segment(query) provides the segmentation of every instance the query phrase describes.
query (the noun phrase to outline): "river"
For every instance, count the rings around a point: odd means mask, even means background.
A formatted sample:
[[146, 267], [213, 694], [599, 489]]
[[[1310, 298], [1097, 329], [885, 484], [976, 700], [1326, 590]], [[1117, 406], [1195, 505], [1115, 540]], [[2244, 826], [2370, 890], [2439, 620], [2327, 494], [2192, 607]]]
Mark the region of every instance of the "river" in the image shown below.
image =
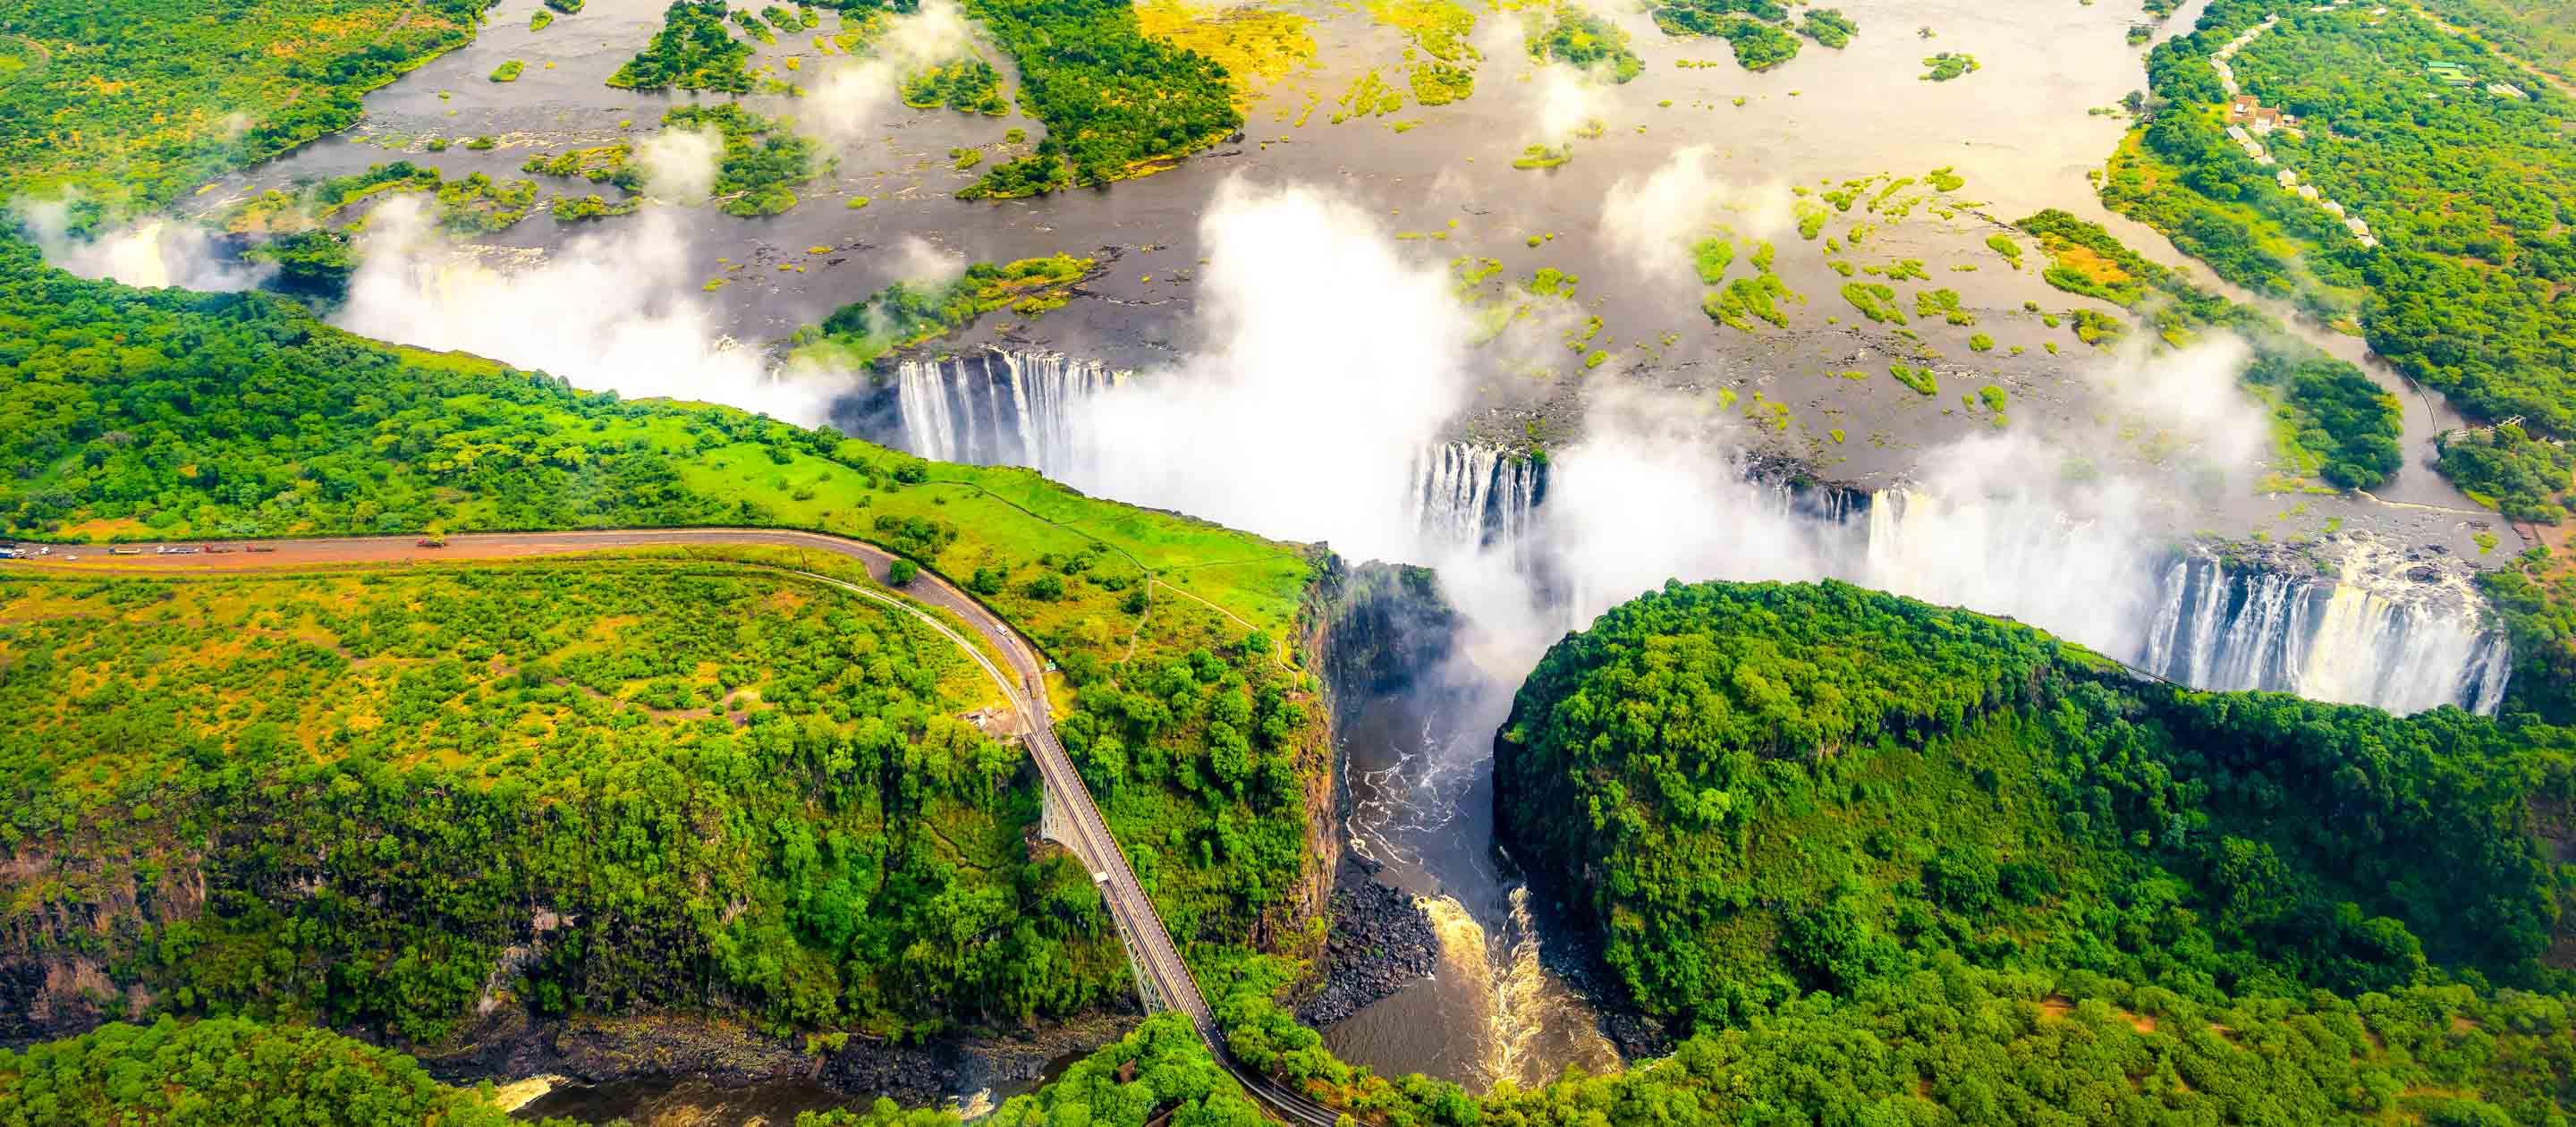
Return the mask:
[[1483, 1091], [1504, 1080], [1525, 1088], [1552, 1080], [1571, 1064], [1595, 1073], [1619, 1067], [1619, 1053], [1600, 1031], [1593, 1007], [1542, 961], [1542, 935], [1528, 888], [1502, 874], [1493, 845], [1492, 735], [1508, 711], [1513, 685], [1459, 662], [1425, 677], [1408, 691], [1369, 699], [1353, 711], [1342, 731], [1353, 851], [1383, 865], [1379, 878], [1416, 897], [1440, 938], [1441, 962], [1436, 974], [1328, 1028], [1325, 1041], [1339, 1056], [1392, 1075], [1418, 1071]]
[[[1974, 215], [1889, 221], [1845, 257], [1866, 264], [1923, 259], [1997, 347], [1972, 353], [1969, 328], [1926, 317], [1911, 330], [1940, 354], [1946, 394], [1925, 397], [1875, 373], [1919, 346], [1853, 318], [1823, 244], [1784, 229], [1773, 205], [1855, 178], [1952, 168], [1967, 181], [1954, 200], [2005, 220], [2053, 206], [2105, 224], [2142, 253], [2207, 278], [2161, 238], [2100, 208], [2089, 179], [2131, 123], [2108, 109], [2145, 82], [2131, 4], [1841, 0], [1862, 31], [1840, 52], [1808, 42], [1796, 60], [1764, 74], [1733, 67], [1724, 42], [1667, 38], [1640, 11], [1608, 11], [1647, 62], [1635, 82], [1567, 91], [1527, 58], [1502, 11], [1481, 13], [1476, 94], [1465, 101], [1331, 124], [1332, 102], [1372, 67], [1399, 76], [1406, 39], [1349, 5], [1316, 1], [1280, 5], [1311, 17], [1318, 62], [1256, 92], [1243, 137], [1152, 177], [1031, 200], [966, 204], [952, 194], [973, 179], [945, 155], [960, 145], [1003, 151], [1003, 131], [1036, 123], [873, 104], [794, 211], [759, 220], [666, 206], [691, 275], [663, 303], [702, 309], [714, 330], [756, 346], [906, 276], [909, 241], [979, 261], [1073, 252], [1111, 263], [1072, 303], [1038, 321], [979, 327], [953, 344], [999, 340], [1154, 370], [1210, 343], [1196, 274], [1210, 241], [1199, 220], [1231, 180], [1316, 185], [1356, 204], [1423, 265], [1482, 255], [1519, 280], [1546, 266], [1577, 275], [1607, 363], [1588, 369], [1582, 350], [1480, 355], [1460, 431], [1560, 443], [1580, 435], [1592, 392], [1616, 376], [1710, 402], [1762, 393], [1782, 406], [1785, 424], [1755, 438], [1841, 479], [1882, 484], [1922, 471], [1926, 454], [1999, 424], [1954, 402], [1982, 382], [2009, 392], [2015, 432], [2081, 431], [2116, 410], [2102, 373], [2117, 366], [2023, 311], [2086, 306], [1984, 248], [1996, 227]], [[1383, 878], [1422, 899], [1444, 936], [1442, 972], [1327, 1030], [1336, 1052], [1385, 1072], [1422, 1071], [1478, 1088], [1617, 1064], [1586, 1002], [1540, 963], [1541, 927], [1492, 850], [1490, 743], [1519, 670], [1464, 674], [1354, 709], [1342, 734], [1355, 849], [1386, 864]], [[210, 185], [183, 209], [205, 215], [256, 192], [402, 159], [511, 179], [530, 154], [647, 136], [674, 99], [602, 85], [660, 23], [661, 0], [595, 0], [541, 33], [526, 30], [537, 0], [502, 0], [478, 40], [369, 95], [359, 127]], [[1605, 227], [1605, 203], [1697, 147], [1709, 178], [1740, 203], [1722, 221], [1779, 246], [1778, 275], [1794, 293], [1789, 328], [1746, 333], [1710, 325], [1698, 282], [1653, 270]], [[2355, 497], [2185, 499], [2173, 530], [2305, 536], [2349, 522], [2469, 554], [2475, 515], [2424, 466], [2430, 435], [2457, 421], [2429, 396], [2406, 394], [2409, 465], [2380, 495], [2433, 509], [2398, 511]], [[743, 1122], [805, 1106], [803, 1090], [714, 1096], [678, 1085], [555, 1099], [554, 1107], [592, 1117], [670, 1105], [694, 1122]], [[593, 238], [614, 251], [644, 228], [631, 218], [565, 225], [541, 211], [481, 245], [484, 260], [525, 267]], [[1561, 168], [1512, 168], [1556, 102], [1571, 97], [1602, 124]], [[759, 61], [815, 90], [849, 60], [822, 57], [785, 35]], [[1919, 78], [1933, 51], [1972, 52], [1983, 69], [1943, 84]], [[2301, 323], [2310, 339], [2399, 386], [2355, 339]], [[431, 306], [423, 307], [412, 343], [463, 348]], [[817, 102], [754, 96], [751, 108], [820, 122]], [[495, 136], [493, 151], [427, 150], [431, 137]], [[580, 386], [619, 387], [627, 372], [560, 370]], [[2192, 0], [2158, 34], [2187, 29], [2207, 0]], [[528, 63], [515, 84], [484, 77], [508, 58]], [[709, 382], [696, 395], [740, 402], [739, 389]], [[1333, 529], [1261, 528], [1269, 534], [1318, 539]], [[1318, 333], [1316, 363], [1332, 363], [1330, 333]]]

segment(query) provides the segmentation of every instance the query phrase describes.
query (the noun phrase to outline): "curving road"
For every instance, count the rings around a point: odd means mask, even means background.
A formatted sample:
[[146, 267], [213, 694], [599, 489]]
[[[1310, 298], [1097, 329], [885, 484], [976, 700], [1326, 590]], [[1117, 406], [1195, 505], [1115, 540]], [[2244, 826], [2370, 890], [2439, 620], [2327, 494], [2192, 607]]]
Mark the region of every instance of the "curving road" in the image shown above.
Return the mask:
[[[949, 611], [1003, 656], [1008, 672], [940, 619], [899, 598], [816, 573], [786, 570], [910, 613], [967, 652], [1005, 695], [1023, 722], [1025, 741], [1041, 775], [1046, 795], [1073, 840], [1062, 842], [1091, 871], [1150, 991], [1169, 1008], [1186, 1014], [1215, 1057], [1268, 1111], [1290, 1122], [1333, 1127], [1337, 1114], [1233, 1063], [1212, 1012], [1053, 730], [1045, 679], [1047, 664], [1032, 644], [967, 593], [926, 569], [902, 590], [907, 599]], [[140, 555], [111, 555], [104, 546], [57, 547], [51, 556], [21, 562], [53, 571], [111, 567], [151, 572], [195, 572], [529, 557], [629, 547], [752, 545], [818, 551], [858, 562], [881, 584], [897, 556], [872, 544], [822, 534], [770, 529], [703, 528], [580, 532], [457, 534], [442, 548], [420, 548], [413, 537], [368, 537], [257, 541], [258, 554], [233, 541], [190, 542], [184, 545], [119, 545], [142, 550]], [[166, 555], [160, 548], [182, 546], [235, 550]]]

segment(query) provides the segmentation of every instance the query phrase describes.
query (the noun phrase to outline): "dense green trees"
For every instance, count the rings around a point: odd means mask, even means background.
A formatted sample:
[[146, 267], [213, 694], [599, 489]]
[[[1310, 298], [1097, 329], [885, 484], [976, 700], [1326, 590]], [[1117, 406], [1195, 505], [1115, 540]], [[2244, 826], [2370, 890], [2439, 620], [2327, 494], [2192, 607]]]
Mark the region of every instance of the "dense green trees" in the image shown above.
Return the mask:
[[[1083, 497], [1020, 470], [932, 465], [824, 430], [810, 431], [729, 409], [619, 400], [467, 358], [388, 348], [326, 328], [293, 304], [261, 295], [139, 291], [46, 269], [24, 242], [0, 241], [0, 532], [73, 538], [218, 536], [345, 532], [737, 524], [802, 526], [890, 543], [950, 577], [995, 576], [984, 598], [1082, 683], [1119, 688], [1150, 683], [1172, 657], [1240, 651], [1247, 620], [1275, 637], [1291, 631], [1311, 564], [1296, 547]], [[1321, 724], [1302, 722], [1288, 751], [1301, 793], [1283, 802], [1275, 789], [1189, 788], [1177, 774], [1109, 809], [1110, 824], [1137, 857], [1167, 919], [1205, 920], [1182, 942], [1300, 941], [1287, 931], [1310, 856], [1285, 856], [1267, 844], [1306, 821], [1305, 783], [1329, 770]], [[1259, 715], [1262, 677], [1293, 701], [1313, 690], [1267, 655], [1232, 681], [1247, 715]], [[1194, 716], [1154, 730], [1172, 747], [1191, 747], [1215, 716]], [[906, 532], [915, 520], [941, 522], [948, 534], [917, 541]], [[1030, 598], [1031, 580], [1056, 575], [1061, 598]]]
[[2576, 1101], [2557, 857], [2576, 783], [2576, 733], [2441, 710], [2409, 719], [2275, 695], [2198, 693], [2140, 678], [2091, 653], [2009, 622], [1831, 584], [1667, 584], [1555, 645], [1523, 688], [1497, 741], [1496, 814], [1517, 858], [1597, 934], [1611, 981], [1681, 1041], [1670, 1058], [1618, 1074], [1472, 1097], [1441, 1081], [1384, 1078], [1337, 1060], [1273, 1000], [1285, 972], [1252, 964], [1218, 1002], [1236, 1058], [1361, 1117], [1396, 1127], [1565, 1124], [2561, 1123]]
[[2346, 999], [2323, 993], [2205, 1005], [2166, 991], [2084, 973], [2002, 972], [1977, 968], [1945, 953], [1918, 971], [1868, 982], [1846, 997], [1821, 993], [1790, 999], [1752, 1026], [1690, 1037], [1667, 1058], [1599, 1078], [1575, 1074], [1529, 1091], [1504, 1084], [1478, 1101], [1450, 1084], [1414, 1076], [1391, 1081], [1332, 1059], [1317, 1038], [1253, 992], [1237, 993], [1226, 1005], [1235, 1055], [1388, 1127], [1698, 1124], [2008, 1125], [2239, 1124], [2276, 1127], [2403, 1122], [2491, 1125], [2557, 1123], [2575, 1103], [2576, 1055], [2569, 1047], [2576, 1016], [2564, 999], [2504, 991], [2487, 998], [2465, 987], [2412, 987]]
[[901, 84], [901, 99], [909, 106], [926, 109], [944, 106], [963, 112], [1000, 116], [1009, 113], [1011, 103], [1002, 89], [999, 73], [992, 65], [979, 58], [965, 57], [904, 77]]
[[666, 128], [695, 129], [712, 128], [722, 137], [723, 152], [712, 189], [726, 214], [749, 217], [781, 214], [799, 202], [792, 188], [811, 181], [817, 173], [814, 143], [791, 132], [783, 122], [745, 110], [736, 103], [679, 105], [666, 112], [663, 121]]
[[1642, 72], [1642, 62], [1628, 46], [1625, 33], [1597, 15], [1574, 4], [1560, 3], [1546, 19], [1543, 30], [1531, 35], [1526, 46], [1532, 57], [1563, 62], [1588, 71], [1596, 68], [1617, 83], [1626, 83]]
[[[361, 96], [428, 58], [466, 41], [483, 5], [466, 0], [398, 4], [389, 0], [260, 0], [218, 9], [166, 0], [27, 0], [0, 8], [0, 41], [30, 46], [30, 65], [0, 80], [0, 198], [76, 195], [76, 219], [94, 222], [101, 214], [158, 204], [224, 169], [267, 158], [358, 120]], [[294, 50], [267, 50], [275, 41], [293, 41]]]
[[474, 1092], [440, 1085], [408, 1057], [318, 1029], [264, 1026], [237, 1018], [176, 1022], [166, 1019], [148, 1027], [114, 1023], [74, 1039], [34, 1046], [19, 1054], [0, 1049], [0, 1123], [13, 1127], [78, 1127], [108, 1123], [140, 1127], [188, 1127], [259, 1123], [313, 1127], [497, 1127], [517, 1123]]
[[2571, 470], [2576, 470], [2576, 456], [2558, 442], [2534, 438], [2519, 424], [2508, 423], [2491, 428], [2457, 431], [2441, 437], [2441, 471], [2473, 497], [2498, 508], [2510, 519], [2550, 524], [2560, 523], [2567, 515], [2558, 497], [2570, 486]]
[[751, 53], [750, 46], [735, 39], [725, 25], [727, 10], [723, 0], [673, 0], [665, 12], [665, 25], [642, 50], [607, 80], [609, 86], [646, 90], [673, 88], [741, 94], [752, 90], [752, 77], [745, 65]]
[[1825, 47], [1840, 49], [1846, 46], [1858, 30], [1858, 25], [1836, 8], [1818, 8], [1805, 11], [1798, 29], [1799, 33], [1815, 40]]
[[2551, 0], [2431, 0], [2427, 8], [2447, 21], [2468, 27], [2520, 60], [2536, 65], [2564, 79], [2576, 80], [2576, 14]]
[[[2380, 248], [2366, 249], [2334, 215], [2272, 182], [2277, 167], [2258, 165], [2222, 134], [2221, 89], [2205, 56], [2274, 10], [2242, 0], [2220, 0], [2207, 8], [2195, 33], [2158, 46], [2149, 65], [2156, 95], [2174, 101], [2124, 150], [2104, 191], [2106, 203], [2156, 226], [2234, 282], [2296, 300], [2329, 318], [2355, 314], [2377, 352], [2470, 410], [2495, 419], [2519, 414], [2550, 434], [2576, 433], [2576, 368], [2567, 303], [2555, 299], [2576, 260], [2562, 217], [2576, 206], [2576, 146], [2558, 126], [2571, 104], [2509, 63], [2400, 9], [2383, 18], [2350, 11], [2289, 12], [2232, 62], [2246, 92], [2309, 121], [2301, 135], [2276, 131], [2263, 139], [2278, 161], [2367, 223]], [[2475, 81], [2450, 86], [2429, 75], [2430, 62], [2462, 63]], [[2488, 93], [2490, 81], [2527, 86], [2521, 97]]]
[[86, 936], [23, 922], [8, 937], [20, 958], [86, 945], [113, 967], [108, 978], [171, 1011], [308, 1019], [438, 1042], [496, 988], [542, 1014], [653, 1010], [733, 1014], [775, 1029], [850, 1029], [900, 1037], [960, 1024], [1014, 1025], [1095, 1006], [1126, 988], [1126, 962], [1084, 868], [1054, 855], [1033, 860], [1022, 833], [1036, 821], [1037, 785], [1022, 753], [953, 718], [994, 693], [954, 645], [904, 616], [837, 592], [708, 565], [594, 566], [188, 584], [0, 583], [0, 648], [17, 666], [0, 699], [16, 721], [0, 738], [0, 834], [43, 863], [0, 884], [39, 921], [81, 902], [153, 906], [187, 885], [207, 908], [109, 911]]
[[2256, 357], [2241, 379], [2270, 404], [2280, 425], [2275, 432], [2294, 446], [2282, 452], [2302, 463], [2298, 467], [2341, 489], [2373, 488], [2402, 465], [2402, 406], [2358, 369], [2297, 338], [2271, 316], [2197, 287], [2180, 275], [2135, 253], [2098, 225], [2057, 209], [2046, 209], [2016, 224], [2037, 238], [2051, 261], [2042, 276], [2057, 289], [2116, 303], [2152, 319], [2163, 341], [2180, 345], [2215, 330], [2239, 335], [2253, 347]]
[[1204, 56], [1141, 35], [1130, 0], [969, 0], [967, 11], [979, 18], [1020, 69], [1023, 103], [1047, 128], [1033, 155], [994, 166], [960, 197], [999, 198], [1031, 195], [1068, 187], [1104, 183], [1151, 170], [1157, 161], [1190, 153], [1228, 136], [1243, 124], [1225, 68]]
[[[1723, 38], [1730, 41], [1738, 64], [1749, 70], [1767, 70], [1793, 59], [1801, 46], [1797, 37], [1786, 30], [1790, 14], [1778, 0], [1658, 0], [1649, 10], [1658, 27], [1668, 35]], [[1838, 36], [1848, 42], [1849, 22], [1818, 22], [1811, 19], [1812, 37], [1833, 46], [1839, 45], [1828, 41]]]
[[2392, 989], [2444, 975], [2554, 985], [2560, 973], [2542, 965], [2558, 920], [2558, 878], [2527, 803], [2564, 802], [2572, 793], [2568, 734], [2531, 725], [2502, 726], [2447, 709], [2411, 719], [2269, 695], [2192, 693], [2135, 684], [2097, 658], [2015, 625], [1832, 584], [1670, 587], [1620, 608], [1553, 648], [1522, 691], [1497, 746], [1497, 812], [1515, 852], [1573, 900], [1601, 937], [1605, 962], [1639, 1007], [1689, 1026], [1744, 1023], [1807, 988], [1846, 993], [1949, 950], [1983, 966], [2097, 971], [2216, 1004], [2226, 997]]

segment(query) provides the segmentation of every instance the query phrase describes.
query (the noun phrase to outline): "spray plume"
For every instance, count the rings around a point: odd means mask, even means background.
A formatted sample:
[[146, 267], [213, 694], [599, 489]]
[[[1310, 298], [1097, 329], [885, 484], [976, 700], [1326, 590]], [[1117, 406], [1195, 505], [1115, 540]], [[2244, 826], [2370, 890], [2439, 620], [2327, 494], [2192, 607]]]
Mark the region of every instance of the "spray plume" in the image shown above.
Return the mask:
[[811, 425], [823, 419], [831, 389], [814, 379], [774, 376], [756, 351], [736, 345], [718, 331], [713, 311], [693, 297], [687, 241], [667, 212], [647, 209], [636, 222], [573, 240], [549, 259], [531, 268], [503, 273], [438, 240], [417, 200], [396, 199], [375, 212], [361, 246], [363, 257], [336, 323], [354, 332], [431, 348], [468, 351], [564, 377], [576, 386], [630, 396], [716, 401]]

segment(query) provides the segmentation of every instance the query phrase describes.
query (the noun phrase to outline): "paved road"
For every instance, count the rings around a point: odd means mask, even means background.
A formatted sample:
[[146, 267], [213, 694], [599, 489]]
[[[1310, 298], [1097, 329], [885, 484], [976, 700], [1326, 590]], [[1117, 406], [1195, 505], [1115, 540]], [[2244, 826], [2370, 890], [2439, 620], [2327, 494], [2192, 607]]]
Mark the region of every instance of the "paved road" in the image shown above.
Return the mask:
[[[1040, 771], [1047, 798], [1072, 839], [1062, 843], [1095, 874], [1117, 926], [1132, 944], [1139, 970], [1163, 1005], [1186, 1014], [1216, 1057], [1271, 1112], [1292, 1122], [1331, 1127], [1336, 1114], [1233, 1064], [1211, 1010], [1053, 731], [1045, 680], [1046, 662], [1029, 642], [970, 595], [925, 570], [902, 590], [909, 599], [951, 612], [990, 644], [1011, 668], [1007, 673], [937, 618], [884, 594], [807, 571], [798, 574], [910, 612], [966, 651], [1004, 693], [1023, 722], [1026, 743]], [[32, 561], [47, 568], [85, 569], [101, 567], [175, 573], [385, 563], [517, 558], [630, 547], [756, 545], [814, 551], [857, 561], [880, 583], [896, 557], [873, 545], [837, 537], [785, 530], [718, 528], [453, 535], [442, 548], [420, 548], [411, 536], [258, 541], [261, 553], [238, 550], [166, 554], [160, 545], [125, 545], [142, 550], [140, 555], [112, 555], [103, 547], [56, 548], [54, 558]], [[207, 541], [180, 546], [244, 550], [243, 542]]]

